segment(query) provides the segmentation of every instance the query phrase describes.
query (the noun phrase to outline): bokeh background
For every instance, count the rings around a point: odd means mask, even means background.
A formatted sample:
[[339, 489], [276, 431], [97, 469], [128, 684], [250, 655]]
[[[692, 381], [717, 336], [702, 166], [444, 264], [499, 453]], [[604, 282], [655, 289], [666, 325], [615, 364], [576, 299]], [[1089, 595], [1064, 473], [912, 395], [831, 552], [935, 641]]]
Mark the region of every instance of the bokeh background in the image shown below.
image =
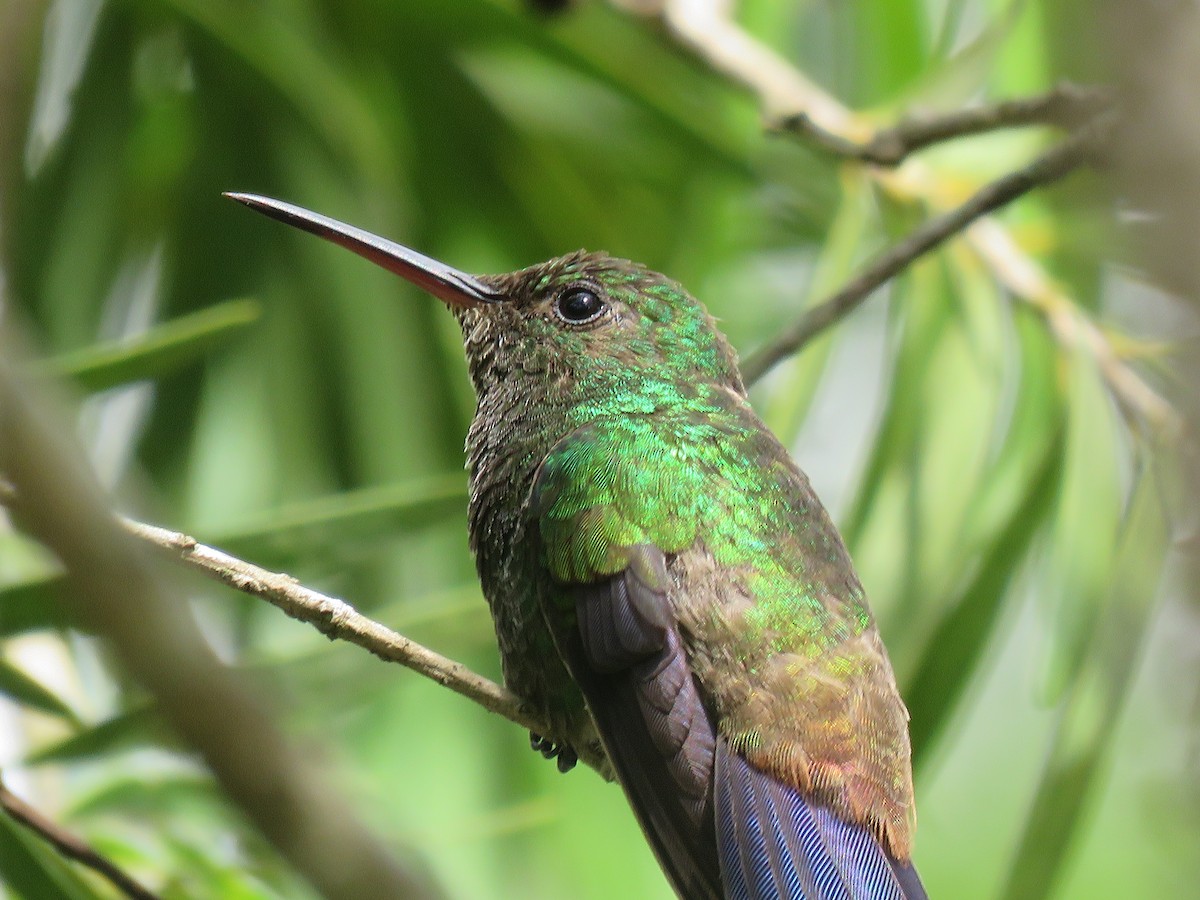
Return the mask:
[[[890, 191], [867, 171], [765, 130], [756, 100], [676, 45], [655, 22], [599, 0], [550, 11], [511, 0], [163, 0], [1, 0], [0, 18], [0, 317], [39, 358], [18, 365], [72, 385], [80, 441], [121, 509], [289, 573], [491, 677], [499, 677], [491, 627], [466, 546], [462, 441], [474, 407], [454, 323], [438, 303], [344, 252], [223, 201], [224, 189], [284, 197], [394, 238], [472, 272], [511, 270], [582, 246], [640, 260], [679, 279], [708, 305], [737, 347], [749, 353], [846, 280], [873, 253], [1058, 138], [1041, 128], [971, 138], [921, 154], [913, 191]], [[1128, 238], [1159, 213], [1107, 173], [1083, 172], [1004, 211], [997, 220], [1053, 289], [1027, 297], [964, 240], [927, 257], [753, 389], [754, 405], [794, 452], [841, 525], [870, 596], [911, 712], [920, 825], [915, 861], [935, 898], [1080, 898], [1197, 896], [1197, 609], [1183, 560], [1195, 552], [1177, 432], [1115, 404], [1095, 349], [1048, 326], [1054, 312], [1098, 325], [1119, 359], [1185, 415], [1192, 391], [1178, 364], [1197, 322]], [[456, 898], [670, 896], [619, 791], [583, 768], [563, 777], [529, 750], [525, 734], [432, 683], [325, 638], [258, 601], [189, 578], [178, 583], [178, 615], [196, 617], [211, 643], [382, 840]], [[54, 562], [0, 519], [0, 762], [9, 786], [167, 896], [302, 897], [312, 893], [223, 798], [195, 756], [163, 727], [154, 705], [95, 640], [63, 620]], [[1122, 79], [1120, 32], [1088, 3], [1056, 0], [745, 0], [736, 9], [745, 29], [870, 122], [1047, 90], [1063, 77], [1091, 83]], [[0, 883], [32, 899], [39, 883], [79, 898], [111, 894], [6, 820], [0, 823]]]

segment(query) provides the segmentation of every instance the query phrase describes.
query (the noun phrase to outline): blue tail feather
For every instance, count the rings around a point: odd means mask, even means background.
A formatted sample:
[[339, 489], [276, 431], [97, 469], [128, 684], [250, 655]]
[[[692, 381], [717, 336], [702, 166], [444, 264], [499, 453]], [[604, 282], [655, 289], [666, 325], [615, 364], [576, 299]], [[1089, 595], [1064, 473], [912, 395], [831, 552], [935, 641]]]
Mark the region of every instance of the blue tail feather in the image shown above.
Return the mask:
[[726, 896], [732, 900], [765, 900], [782, 897], [791, 900], [928, 900], [912, 865], [892, 859], [865, 827], [843, 821], [826, 808], [808, 803], [795, 789], [750, 766], [722, 740], [718, 742], [715, 770], [715, 807], [720, 868]]

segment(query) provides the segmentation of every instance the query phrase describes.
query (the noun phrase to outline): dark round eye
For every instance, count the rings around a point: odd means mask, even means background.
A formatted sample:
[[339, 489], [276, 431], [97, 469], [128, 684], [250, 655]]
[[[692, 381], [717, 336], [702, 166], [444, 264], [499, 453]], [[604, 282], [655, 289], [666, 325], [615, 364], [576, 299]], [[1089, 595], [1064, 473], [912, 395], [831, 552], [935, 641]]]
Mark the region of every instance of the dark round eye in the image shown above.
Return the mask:
[[607, 311], [607, 305], [592, 288], [577, 286], [563, 291], [556, 299], [554, 308], [557, 315], [564, 321], [573, 325], [583, 325], [594, 321]]

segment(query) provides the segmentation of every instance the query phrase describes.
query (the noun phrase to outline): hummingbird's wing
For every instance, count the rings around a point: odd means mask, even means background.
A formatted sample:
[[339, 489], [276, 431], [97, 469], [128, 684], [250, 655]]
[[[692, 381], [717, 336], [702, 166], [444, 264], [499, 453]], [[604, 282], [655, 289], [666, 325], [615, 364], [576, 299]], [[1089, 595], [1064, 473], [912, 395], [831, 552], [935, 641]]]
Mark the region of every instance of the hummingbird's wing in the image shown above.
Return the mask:
[[717, 732], [705, 708], [665, 592], [656, 584], [665, 559], [657, 547], [642, 545], [631, 548], [631, 566], [615, 576], [567, 589], [575, 599], [576, 627], [561, 632], [558, 641], [569, 671], [580, 685], [619, 780], [663, 868], [680, 896], [689, 900], [726, 897], [732, 900], [917, 900], [926, 896], [913, 867], [890, 858], [867, 828], [840, 819], [827, 808], [808, 803], [795, 788], [749, 765]]
[[580, 686], [620, 782], [660, 862], [678, 893], [690, 900], [717, 900], [723, 896], [718, 859], [711, 787], [715, 739], [714, 727], [703, 705], [664, 591], [666, 580], [664, 557], [659, 548], [645, 545], [630, 548], [630, 564], [619, 574], [594, 582], [563, 587], [573, 601], [575, 615], [550, 623], [569, 672]]
[[[697, 550], [697, 522], [680, 511], [701, 509], [712, 497], [687, 496], [688, 474], [671, 470], [672, 446], [643, 439], [643, 454], [611, 453], [613, 446], [628, 448], [628, 436], [606, 434], [606, 426], [594, 424], [580, 429], [553, 449], [537, 475], [529, 507], [539, 522], [542, 561], [554, 578], [541, 600], [543, 612], [569, 671], [580, 686], [617, 775], [650, 842], [676, 890], [685, 898], [844, 900], [917, 900], [926, 896], [911, 865], [888, 855], [873, 830], [812, 801], [809, 791], [746, 760], [741, 743], [736, 750], [716, 721], [711, 693], [696, 675], [698, 659], [692, 658], [695, 621], [681, 627], [679, 610], [695, 605], [698, 598], [675, 596], [681, 589], [677, 566]], [[678, 509], [656, 504], [656, 478], [674, 493]], [[701, 487], [717, 490], [709, 478]]]
[[809, 802], [793, 787], [750, 765], [721, 738], [717, 746], [714, 781], [716, 815], [720, 863], [727, 897], [742, 900], [765, 900], [769, 898], [805, 898], [809, 900], [928, 900], [914, 866], [891, 858], [867, 828], [841, 819], [826, 807]]

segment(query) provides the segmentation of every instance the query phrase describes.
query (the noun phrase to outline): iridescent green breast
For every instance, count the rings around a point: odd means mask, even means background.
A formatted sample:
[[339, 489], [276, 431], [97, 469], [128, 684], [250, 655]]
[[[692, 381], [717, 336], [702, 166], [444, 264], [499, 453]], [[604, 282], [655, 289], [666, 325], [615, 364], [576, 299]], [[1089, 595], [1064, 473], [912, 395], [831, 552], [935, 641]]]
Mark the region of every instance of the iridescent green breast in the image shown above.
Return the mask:
[[[739, 572], [757, 601], [749, 623], [754, 637], [803, 646], [834, 642], [865, 630], [871, 622], [842, 542], [804, 477], [738, 394], [723, 388], [706, 387], [684, 402], [641, 415], [625, 413], [585, 423], [550, 451], [540, 471], [529, 509], [540, 525], [549, 573], [561, 582], [587, 581], [622, 570], [626, 563], [625, 548], [648, 542], [673, 555], [700, 544], [721, 568]], [[831, 607], [826, 598], [833, 593], [840, 601]]]

